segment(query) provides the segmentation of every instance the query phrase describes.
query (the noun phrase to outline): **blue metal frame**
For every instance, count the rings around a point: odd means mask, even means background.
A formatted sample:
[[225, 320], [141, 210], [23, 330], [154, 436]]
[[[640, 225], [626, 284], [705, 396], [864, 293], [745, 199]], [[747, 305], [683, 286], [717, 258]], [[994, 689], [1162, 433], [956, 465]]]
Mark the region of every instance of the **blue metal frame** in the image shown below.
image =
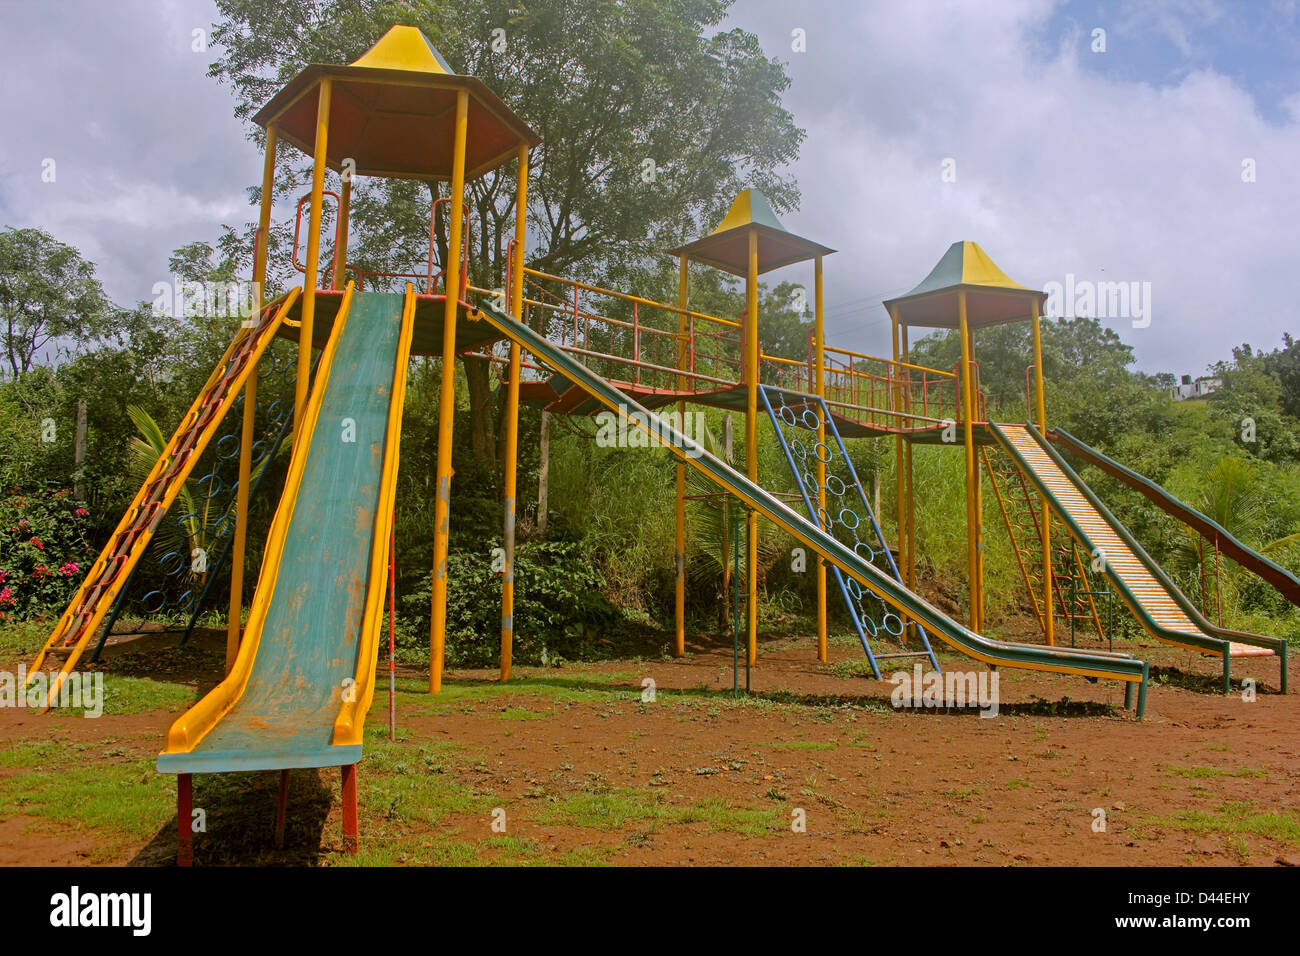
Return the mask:
[[[795, 461], [781, 425], [806, 428], [814, 432], [818, 425], [824, 425], [832, 435], [875, 534], [879, 549], [885, 556], [893, 577], [902, 585], [903, 579], [883, 536], [883, 532], [869, 503], [847, 450], [824, 400], [817, 396], [799, 395], [800, 403], [807, 408], [814, 405], [820, 410], [820, 420], [810, 426], [806, 420], [787, 421], [775, 412], [768, 395], [769, 390], [780, 396], [783, 409], [789, 407], [783, 390], [760, 384], [758, 389], [787, 461], [791, 468], [810, 516], [816, 525], [827, 533], [833, 533], [811, 498], [803, 473]], [[901, 641], [908, 623], [888, 609], [878, 625], [861, 605], [862, 594], [854, 595], [839, 568], [831, 567], [860, 641], [875, 677], [881, 679], [881, 672], [863, 623], [864, 619], [872, 625], [871, 639], [877, 637], [881, 630]], [[927, 656], [935, 670], [941, 670], [925, 629], [918, 622], [913, 622], [924, 650], [916, 656]], [[888, 625], [886, 619], [893, 615], [899, 622], [899, 630], [896, 634]], [[828, 457], [822, 462], [829, 466], [834, 460], [833, 452], [826, 447]], [[855, 535], [854, 549], [862, 541]], [[830, 492], [842, 500], [844, 493]]]

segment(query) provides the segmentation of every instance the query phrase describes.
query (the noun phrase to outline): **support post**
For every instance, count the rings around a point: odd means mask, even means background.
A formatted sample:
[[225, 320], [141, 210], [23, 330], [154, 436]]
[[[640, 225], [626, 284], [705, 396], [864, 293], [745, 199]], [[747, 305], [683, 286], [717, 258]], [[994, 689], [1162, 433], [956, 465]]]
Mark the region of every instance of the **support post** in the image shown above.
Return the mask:
[[[908, 536], [908, 514], [906, 502], [905, 440], [900, 433], [895, 435], [896, 507], [896, 544], [899, 566], [906, 566], [906, 543]], [[890, 397], [890, 404], [893, 411], [899, 414], [902, 410], [902, 401], [901, 368], [899, 364], [901, 358], [900, 335], [901, 328], [896, 307], [890, 307], [892, 354], [895, 363], [892, 376], [894, 382]]]
[[[1053, 596], [1053, 573], [1051, 557], [1051, 506], [1044, 496], [1042, 502], [1041, 529], [1044, 624], [1045, 639], [1049, 646], [1055, 646], [1055, 630]], [[1043, 369], [1041, 323], [1037, 300], [1031, 306], [1033, 358], [1035, 369], [1035, 411], [1039, 432], [1046, 435], [1045, 397], [1043, 383]]]
[[[758, 481], [757, 416], [759, 367], [758, 304], [758, 233], [752, 227], [748, 232], [748, 263], [746, 287], [747, 310], [746, 314], [745, 359], [747, 394], [746, 419], [746, 442], [747, 476], [753, 483]], [[748, 665], [755, 666], [757, 657], [757, 513], [752, 509], [746, 509], [747, 555]]]
[[468, 92], [459, 90], [457, 100], [453, 153], [453, 170], [450, 193], [451, 221], [445, 268], [445, 303], [436, 459], [433, 580], [432, 584], [429, 691], [436, 694], [441, 690], [445, 643], [450, 487], [452, 475], [451, 459], [455, 404], [455, 352], [461, 257], [464, 195], [464, 174], [467, 130]]
[[345, 277], [350, 217], [351, 178], [348, 176], [343, 179], [338, 210], [338, 224], [333, 267], [333, 278], [332, 289], [341, 291], [346, 285]]
[[289, 778], [290, 770], [282, 769], [280, 773], [278, 798], [274, 834], [274, 847], [278, 850], [284, 848], [287, 811], [287, 806], [289, 787]]
[[312, 344], [316, 293], [318, 280], [323, 193], [326, 168], [331, 94], [331, 79], [325, 76], [320, 82], [315, 141], [313, 152], [313, 174], [302, 305], [300, 320], [294, 419], [294, 444], [303, 439], [301, 425], [306, 410], [313, 348]]
[[[254, 433], [258, 377], [255, 368], [245, 383], [236, 493], [236, 521], [231, 556], [231, 578], [225, 663], [226, 675], [232, 670], [241, 640], [242, 624], [242, 592], [245, 563], [252, 449]], [[263, 305], [268, 256], [270, 219], [273, 201], [274, 175], [278, 137], [277, 126], [267, 126], [258, 230], [254, 252], [253, 275], [253, 310], [250, 321], [260, 322]]]
[[[903, 570], [905, 585], [912, 590], [916, 590], [915, 571], [916, 564], [915, 555], [917, 539], [917, 527], [915, 519], [915, 504], [913, 478], [913, 444], [904, 440], [903, 449], [905, 514], [907, 532], [905, 542], [906, 551]], [[907, 326], [900, 324], [900, 349], [903, 362], [910, 363], [910, 354]], [[906, 384], [903, 386], [904, 410], [909, 406], [910, 398]]]
[[357, 796], [357, 764], [342, 765], [342, 821], [345, 852], [354, 855], [359, 851], [359, 838]]
[[[506, 434], [504, 492], [504, 564], [502, 578], [502, 600], [500, 646], [500, 681], [509, 681], [511, 674], [514, 626], [513, 617], [515, 576], [514, 572], [517, 488], [519, 393], [521, 369], [521, 349], [517, 342], [512, 341], [509, 350], [509, 364], [505, 414]], [[516, 321], [523, 323], [523, 272], [525, 255], [528, 167], [528, 148], [525, 143], [519, 147], [517, 160], [516, 213], [514, 244], [514, 259], [511, 272], [512, 314]]]
[[192, 791], [192, 776], [188, 773], [182, 773], [177, 775], [177, 811], [178, 847], [177, 864], [181, 867], [189, 867], [193, 865]]
[[[829, 412], [825, 402], [825, 369], [823, 303], [823, 256], [817, 255], [814, 261], [814, 357], [815, 393], [823, 402], [817, 432], [819, 444], [825, 448], [826, 436], [826, 425], [823, 416]], [[816, 567], [816, 624], [818, 660], [824, 663], [828, 661], [827, 580], [827, 570], [824, 558], [818, 553], [815, 557]], [[816, 478], [818, 486], [818, 507], [824, 514], [826, 506], [826, 466], [819, 454], [816, 463]]]
[[965, 492], [966, 502], [969, 596], [970, 603], [969, 620], [971, 629], [977, 632], [981, 631], [979, 566], [978, 553], [978, 527], [975, 455], [973, 432], [974, 408], [970, 333], [967, 314], [967, 300], [965, 291], [961, 290], [958, 294], [962, 363], [963, 434], [965, 446]]
[[[679, 458], [675, 465], [675, 622], [674, 657], [684, 657], [685, 631], [685, 512], [686, 463]], [[689, 299], [689, 273], [687, 256], [683, 255], [679, 257], [679, 283], [678, 308], [684, 311], [678, 313], [678, 333], [677, 366], [679, 370], [686, 369], [688, 351], [689, 319], [685, 313]], [[677, 404], [679, 430], [685, 431], [686, 402], [683, 398]], [[687, 385], [686, 376], [678, 374], [677, 385], [679, 392], [685, 392]]]

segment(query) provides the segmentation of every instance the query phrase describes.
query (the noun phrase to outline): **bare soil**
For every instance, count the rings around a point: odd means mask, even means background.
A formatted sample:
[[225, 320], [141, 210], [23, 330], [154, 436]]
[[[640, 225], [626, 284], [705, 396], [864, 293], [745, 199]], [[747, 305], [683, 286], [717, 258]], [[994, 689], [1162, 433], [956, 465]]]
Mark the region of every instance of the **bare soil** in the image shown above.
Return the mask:
[[[573, 694], [512, 685], [438, 709], [436, 697], [403, 695], [396, 720], [411, 748], [443, 742], [466, 758], [449, 760], [444, 772], [468, 793], [485, 794], [506, 811], [510, 836], [527, 842], [541, 861], [572, 862], [576, 852], [624, 865], [844, 864], [1077, 865], [1300, 865], [1300, 739], [1297, 694], [1279, 695], [1276, 658], [1234, 660], [1234, 677], [1258, 680], [1258, 699], [1218, 692], [1214, 661], [1162, 646], [1133, 646], [1156, 665], [1143, 721], [1124, 710], [1120, 684], [1005, 670], [1000, 673], [1000, 713], [990, 720], [973, 711], [895, 710], [890, 703], [891, 683], [848, 675], [858, 649], [832, 646], [830, 664], [819, 664], [810, 640], [765, 644], [746, 704], [733, 704], [731, 645], [695, 645], [682, 660], [647, 659], [551, 669], [523, 668], [517, 676], [565, 683]], [[294, 776], [289, 845], [275, 852], [267, 836], [276, 793], [273, 773], [238, 791], [209, 791], [216, 802], [236, 803], [256, 825], [247, 840], [198, 863], [309, 864], [341, 862], [337, 771], [298, 771]], [[171, 864], [175, 853], [174, 818], [147, 841], [111, 853], [101, 830], [17, 812], [0, 818], [0, 865]], [[155, 755], [175, 714], [162, 711], [87, 720], [55, 720], [24, 709], [0, 708], [0, 749], [22, 740], [100, 741], [111, 736], [128, 755]], [[544, 812], [558, 801], [593, 792], [651, 794], [667, 808], [712, 805], [766, 811], [773, 823], [751, 832], [694, 821], [629, 819], [625, 824], [582, 825]], [[451, 812], [432, 824], [406, 820], [398, 831], [414, 852], [442, 830], [483, 841], [483, 862], [505, 859], [491, 843], [491, 813]], [[216, 680], [220, 657], [207, 651], [157, 654], [161, 678], [206, 690]], [[361, 762], [362, 842], [382, 826], [366, 806], [367, 763]], [[448, 686], [492, 685], [494, 671], [451, 671]], [[104, 667], [142, 675], [150, 658], [123, 654]], [[371, 724], [384, 724], [387, 688], [381, 677]], [[641, 702], [644, 678], [654, 680], [656, 701]], [[945, 668], [971, 669], [966, 658], [944, 656]], [[158, 775], [156, 787], [173, 793], [172, 778]]]

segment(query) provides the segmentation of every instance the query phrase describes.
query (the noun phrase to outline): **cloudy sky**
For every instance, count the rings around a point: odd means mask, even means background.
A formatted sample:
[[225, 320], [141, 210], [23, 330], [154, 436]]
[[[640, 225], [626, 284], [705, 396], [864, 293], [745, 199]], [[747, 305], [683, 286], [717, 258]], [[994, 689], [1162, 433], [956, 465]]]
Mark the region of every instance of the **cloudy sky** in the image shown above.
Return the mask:
[[[1300, 212], [1300, 10], [1296, 0], [1099, 2], [1056, 0], [878, 3], [825, 0], [737, 0], [728, 23], [756, 32], [769, 54], [786, 62], [793, 81], [785, 102], [808, 133], [795, 173], [803, 189], [802, 209], [786, 217], [788, 228], [838, 249], [826, 272], [828, 338], [836, 344], [879, 352], [887, 350], [887, 321], [879, 300], [914, 286], [954, 240], [976, 240], [1015, 279], [1025, 284], [1126, 282], [1150, 291], [1149, 320], [1124, 316], [1105, 320], [1135, 347], [1143, 370], [1197, 373], [1241, 342], [1273, 347], [1285, 331], [1300, 333], [1294, 310], [1300, 288], [1295, 248]], [[216, 18], [208, 0], [73, 0], [38, 4], [0, 0], [0, 81], [8, 94], [0, 101], [0, 224], [45, 228], [95, 262], [112, 297], [123, 304], [149, 298], [152, 284], [166, 278], [166, 255], [182, 242], [216, 238], [220, 224], [249, 221], [246, 188], [260, 180], [260, 158], [232, 115], [231, 95], [204, 75], [213, 53], [194, 50], [195, 34]], [[43, 162], [55, 160], [55, 182], [42, 182]], [[796, 268], [771, 277], [811, 281]]]

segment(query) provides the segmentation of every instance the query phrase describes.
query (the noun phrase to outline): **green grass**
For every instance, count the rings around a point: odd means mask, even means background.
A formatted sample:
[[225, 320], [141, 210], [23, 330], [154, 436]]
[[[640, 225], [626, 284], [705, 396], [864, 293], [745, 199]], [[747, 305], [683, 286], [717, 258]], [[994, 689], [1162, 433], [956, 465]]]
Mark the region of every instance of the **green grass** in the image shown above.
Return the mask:
[[186, 685], [163, 682], [149, 679], [108, 674], [105, 678], [104, 693], [104, 715], [125, 715], [160, 710], [179, 713], [193, 705], [199, 699], [195, 688]]
[[1203, 778], [1232, 777], [1239, 778], [1268, 778], [1268, 771], [1256, 768], [1239, 768], [1231, 770], [1201, 766], [1181, 766], [1170, 764], [1163, 764], [1160, 768], [1181, 777], [1194, 779]]
[[155, 771], [152, 758], [105, 758], [94, 746], [41, 741], [20, 743], [9, 748], [0, 758], [4, 767], [25, 769], [31, 772], [0, 777], [0, 814], [35, 816], [76, 828], [96, 829], [99, 860], [112, 858], [128, 846], [148, 841], [174, 815], [174, 796]]
[[30, 662], [41, 649], [53, 630], [57, 620], [33, 620], [21, 622], [7, 622], [0, 627], [0, 656]]
[[1239, 837], [1249, 834], [1277, 840], [1300, 847], [1300, 816], [1294, 810], [1263, 811], [1253, 802], [1232, 801], [1223, 803], [1217, 813], [1198, 811], [1185, 811], [1162, 817], [1151, 817], [1144, 820], [1143, 824], [1199, 833], [1220, 833]]
[[819, 751], [836, 749], [837, 742], [827, 742], [796, 740], [798, 741], [775, 742], [768, 745], [779, 750], [792, 750]]
[[[640, 703], [642, 691], [639, 686], [628, 686], [607, 673], [575, 673], [571, 677], [550, 674], [518, 675], [505, 684], [488, 680], [445, 680], [440, 695], [433, 697], [428, 694], [426, 681], [410, 678], [398, 678], [396, 698], [405, 716], [436, 716], [452, 712], [465, 706], [521, 694], [552, 698], [562, 702], [617, 702]], [[387, 676], [381, 675], [378, 679], [371, 711], [372, 716], [387, 714]], [[659, 690], [659, 700], [677, 693]]]
[[494, 718], [509, 721], [522, 721], [541, 720], [553, 715], [546, 713], [542, 713], [523, 707], [504, 707], [500, 711], [489, 714]]

